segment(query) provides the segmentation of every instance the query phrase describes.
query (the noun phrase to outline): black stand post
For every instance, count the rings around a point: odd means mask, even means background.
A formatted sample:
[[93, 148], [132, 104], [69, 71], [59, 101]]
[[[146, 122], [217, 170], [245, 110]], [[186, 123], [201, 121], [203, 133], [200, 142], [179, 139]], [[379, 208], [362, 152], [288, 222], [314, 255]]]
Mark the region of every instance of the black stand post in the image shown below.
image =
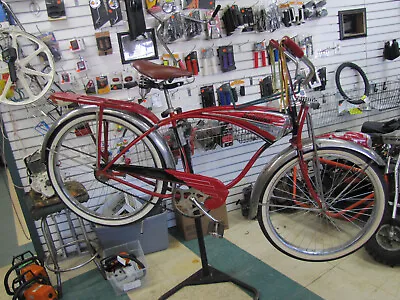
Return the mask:
[[254, 295], [253, 300], [259, 300], [259, 294], [258, 290], [251, 286], [228, 275], [208, 265], [207, 255], [205, 245], [201, 222], [200, 218], [196, 218], [195, 223], [202, 265], [202, 268], [198, 271], [176, 286], [167, 292], [158, 299], [163, 300], [168, 298], [177, 292], [181, 289], [187, 286], [207, 284], [213, 284], [218, 283], [229, 282], [233, 283], [250, 292]]

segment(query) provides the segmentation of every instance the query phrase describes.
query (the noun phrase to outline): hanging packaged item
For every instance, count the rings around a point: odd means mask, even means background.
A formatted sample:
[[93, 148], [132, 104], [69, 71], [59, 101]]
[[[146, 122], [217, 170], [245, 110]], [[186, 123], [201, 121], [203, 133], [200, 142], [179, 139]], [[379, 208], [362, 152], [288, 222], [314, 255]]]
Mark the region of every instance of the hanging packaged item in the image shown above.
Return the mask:
[[252, 7], [248, 7], [244, 8], [240, 8], [242, 9], [240, 10], [243, 20], [243, 24], [244, 28], [243, 28], [242, 32], [250, 32], [254, 30], [255, 24], [255, 20]]
[[217, 15], [212, 19], [213, 11], [209, 11], [205, 13], [205, 19], [207, 20], [211, 20], [207, 24], [207, 38], [209, 39], [222, 38], [221, 29], [221, 22], [219, 16]]
[[215, 9], [215, 1], [211, 0], [184, 0], [182, 1], [181, 1], [183, 9], [196, 9], [200, 8], [203, 9], [207, 9], [211, 10]]
[[253, 58], [254, 62], [254, 68], [258, 68], [259, 66], [259, 55], [261, 58], [261, 63], [262, 67], [266, 67], [267, 66], [267, 62], [266, 45], [265, 41], [261, 41], [263, 42], [258, 42], [254, 44]]
[[57, 20], [64, 19], [66, 18], [64, 1], [62, 0], [46, 0], [45, 2], [49, 20]]
[[218, 48], [218, 55], [220, 62], [222, 72], [226, 72], [231, 71], [236, 69], [234, 57], [233, 46], [229, 45], [230, 46], [222, 46]]
[[123, 88], [123, 84], [122, 73], [116, 72], [111, 76], [110, 90], [121, 90]]
[[122, 12], [119, 0], [106, 0], [108, 11], [108, 16], [110, 23], [111, 27], [112, 26], [121, 21], [122, 21]]
[[226, 31], [228, 36], [232, 34], [238, 27], [242, 27], [244, 24], [243, 16], [237, 5], [231, 5], [224, 13], [222, 19], [224, 23]]
[[229, 105], [233, 104], [238, 101], [238, 97], [236, 89], [231, 87], [229, 83], [227, 83], [222, 85], [217, 89], [218, 101], [218, 102], [220, 106]]
[[[201, 35], [202, 31], [203, 31], [201, 23], [197, 22], [187, 19], [185, 19], [184, 24], [185, 35], [187, 39], [190, 39], [195, 37], [196, 36]], [[189, 17], [198, 20], [200, 20], [200, 11], [196, 10], [189, 13]]]
[[101, 56], [108, 55], [113, 53], [112, 45], [109, 31], [104, 31], [106, 32], [96, 32], [95, 34], [96, 42], [98, 50], [98, 55]]
[[199, 71], [199, 67], [198, 60], [197, 51], [192, 51], [190, 54], [185, 57], [186, 69], [194, 75], [198, 75]]
[[109, 19], [107, 9], [105, 3], [101, 0], [90, 0], [89, 3], [90, 8], [92, 17], [93, 24], [95, 29], [98, 29], [110, 20]]
[[162, 27], [163, 25], [162, 35], [164, 40], [168, 43], [169, 43], [173, 42], [182, 37], [183, 37], [184, 33], [184, 28], [182, 20], [180, 13], [176, 13], [172, 14], [167, 20], [163, 22]]
[[85, 84], [84, 83], [85, 92], [87, 95], [91, 95], [96, 94], [96, 87], [94, 81], [95, 80], [90, 79], [89, 78]]
[[[46, 33], [41, 33], [37, 38], [43, 41], [48, 47], [50, 51], [53, 56], [54, 61], [56, 62], [60, 60], [61, 60], [61, 53], [59, 48], [59, 44], [55, 37], [53, 32], [44, 32]], [[46, 55], [41, 56], [39, 53], [39, 55], [45, 60], [47, 60], [48, 59]]]
[[201, 94], [202, 106], [203, 108], [215, 106], [216, 105], [214, 88], [213, 85], [208, 85], [210, 86], [204, 86], [200, 88]]
[[110, 86], [108, 81], [108, 77], [104, 75], [101, 75], [96, 77], [96, 81], [98, 94], [105, 94], [110, 92]]
[[386, 42], [384, 46], [384, 58], [388, 60], [394, 60], [400, 56], [400, 52], [398, 43], [395, 38], [392, 42], [392, 43], [389, 41]]
[[161, 11], [161, 7], [159, 1], [160, 0], [146, 0], [146, 8], [149, 12], [154, 13], [160, 12]]
[[215, 63], [216, 58], [214, 56], [214, 49], [210, 47], [211, 48], [202, 48], [201, 51], [201, 60], [200, 64], [202, 67], [202, 75], [207, 76], [207, 75], [211, 75], [217, 73], [216, 62]]
[[223, 121], [219, 122], [219, 125], [221, 129], [221, 132], [218, 140], [218, 144], [223, 148], [228, 147], [233, 145], [234, 136], [233, 133], [233, 128], [232, 124], [225, 122], [221, 122]]

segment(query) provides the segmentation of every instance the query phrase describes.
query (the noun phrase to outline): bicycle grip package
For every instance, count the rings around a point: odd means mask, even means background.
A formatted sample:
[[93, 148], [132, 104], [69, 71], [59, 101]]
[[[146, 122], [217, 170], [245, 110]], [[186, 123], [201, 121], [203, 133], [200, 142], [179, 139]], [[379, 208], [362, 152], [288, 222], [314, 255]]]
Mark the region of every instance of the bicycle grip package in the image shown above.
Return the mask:
[[218, 99], [219, 106], [230, 105], [238, 101], [238, 95], [236, 89], [237, 88], [232, 88], [229, 83], [227, 83], [220, 86], [217, 91]]
[[233, 46], [229, 45], [230, 46], [222, 46], [218, 48], [218, 55], [220, 62], [222, 72], [226, 72], [231, 71], [236, 69], [234, 57]]
[[209, 107], [216, 106], [215, 96], [213, 84], [209, 86], [205, 86], [201, 87], [201, 94], [202, 104], [203, 108]]
[[186, 69], [194, 75], [198, 75], [199, 71], [199, 67], [198, 60], [197, 51], [192, 51], [190, 54], [185, 57]]

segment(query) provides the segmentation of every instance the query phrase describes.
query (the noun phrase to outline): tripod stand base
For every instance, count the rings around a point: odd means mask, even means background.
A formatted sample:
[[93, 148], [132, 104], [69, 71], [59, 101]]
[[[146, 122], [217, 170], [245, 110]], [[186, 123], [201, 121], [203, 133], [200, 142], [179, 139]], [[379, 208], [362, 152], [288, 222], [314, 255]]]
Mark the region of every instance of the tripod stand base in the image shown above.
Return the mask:
[[177, 292], [181, 289], [188, 286], [200, 285], [205, 284], [211, 284], [229, 282], [233, 283], [246, 290], [253, 294], [253, 299], [255, 300], [259, 299], [259, 294], [258, 290], [251, 286], [228, 275], [210, 266], [207, 266], [206, 270], [203, 268], [198, 271], [176, 286], [167, 292], [158, 299], [163, 300], [168, 298]]

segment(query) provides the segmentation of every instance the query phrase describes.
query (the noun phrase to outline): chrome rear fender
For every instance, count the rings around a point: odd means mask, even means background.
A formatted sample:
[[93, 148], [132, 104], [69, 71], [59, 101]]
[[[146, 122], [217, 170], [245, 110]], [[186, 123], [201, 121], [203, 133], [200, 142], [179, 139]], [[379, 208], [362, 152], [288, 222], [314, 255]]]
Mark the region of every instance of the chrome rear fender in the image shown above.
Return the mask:
[[[76, 118], [82, 115], [90, 113], [97, 113], [100, 109], [96, 106], [84, 106], [68, 113], [63, 116], [53, 124], [45, 136], [41, 151], [41, 159], [45, 164], [46, 150], [48, 148], [50, 143], [57, 132], [57, 128], [65, 124], [71, 120]], [[175, 169], [175, 162], [171, 151], [169, 147], [163, 137], [156, 131], [154, 131], [148, 136], [152, 141], [164, 159], [166, 164], [166, 168]], [[148, 130], [151, 126], [150, 122], [146, 119], [138, 115], [128, 114], [120, 111], [109, 109], [105, 109], [104, 114], [112, 115], [118, 118], [123, 119], [137, 126], [140, 130], [144, 132]]]

